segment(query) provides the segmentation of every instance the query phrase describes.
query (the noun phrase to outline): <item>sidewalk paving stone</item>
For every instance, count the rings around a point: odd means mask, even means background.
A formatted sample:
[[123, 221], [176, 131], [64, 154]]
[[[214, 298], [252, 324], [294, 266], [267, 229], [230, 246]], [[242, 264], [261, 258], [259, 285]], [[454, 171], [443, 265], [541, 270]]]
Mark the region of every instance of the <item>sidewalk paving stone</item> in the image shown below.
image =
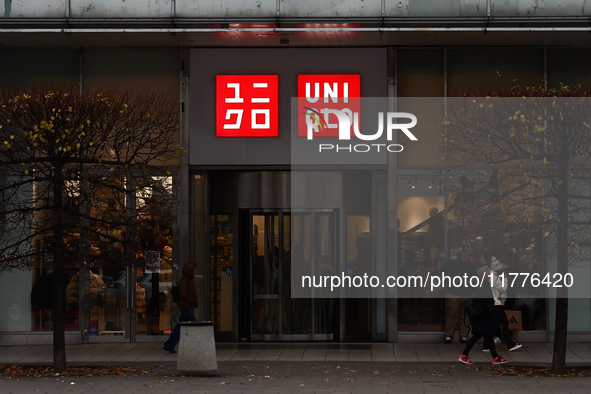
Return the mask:
[[[254, 343], [220, 344], [217, 353], [220, 373], [217, 377], [207, 378], [183, 377], [176, 374], [177, 354], [164, 353], [160, 343], [93, 343], [66, 346], [68, 363], [82, 365], [118, 365], [144, 369], [157, 365], [161, 368], [152, 376], [129, 376], [77, 377], [10, 379], [0, 376], [0, 393], [95, 393], [106, 392], [110, 394], [140, 392], [144, 393], [205, 392], [275, 393], [284, 392], [312, 393], [409, 392], [430, 393], [440, 392], [495, 393], [526, 392], [589, 393], [591, 378], [573, 378], [539, 379], [508, 376], [495, 377], [491, 367], [491, 354], [482, 352], [482, 343], [478, 343], [470, 353], [470, 358], [477, 364], [468, 367], [456, 360], [464, 346], [460, 344], [389, 343], [375, 344], [295, 343]], [[0, 364], [17, 364], [52, 363], [52, 346], [46, 345], [30, 346], [0, 346]], [[552, 358], [552, 343], [525, 343], [523, 348], [509, 353], [504, 345], [499, 345], [499, 352], [514, 365], [550, 365]], [[569, 344], [567, 363], [591, 365], [591, 346], [586, 343]]]

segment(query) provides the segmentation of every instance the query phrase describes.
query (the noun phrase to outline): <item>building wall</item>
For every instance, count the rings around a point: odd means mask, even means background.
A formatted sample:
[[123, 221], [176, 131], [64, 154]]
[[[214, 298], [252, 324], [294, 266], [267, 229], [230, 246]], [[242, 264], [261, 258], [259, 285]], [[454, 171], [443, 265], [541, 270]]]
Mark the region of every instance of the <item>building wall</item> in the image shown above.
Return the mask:
[[[382, 48], [355, 48], [351, 49], [337, 48], [279, 49], [195, 49], [191, 51], [191, 68], [189, 102], [190, 165], [291, 165], [291, 97], [297, 97], [297, 75], [302, 74], [361, 74], [361, 93], [367, 97], [386, 97], [386, 50]], [[216, 112], [215, 108], [216, 86], [216, 75], [233, 75], [242, 74], [279, 75], [279, 137], [241, 138], [216, 138]]]
[[[397, 93], [399, 97], [428, 97], [437, 98], [460, 95], [464, 91], [483, 91], [497, 87], [507, 87], [517, 83], [530, 86], [546, 82], [552, 87], [580, 84], [585, 88], [591, 88], [591, 75], [586, 66], [591, 59], [591, 49], [554, 48], [510, 49], [418, 48], [414, 49], [398, 49], [396, 67]], [[160, 90], [179, 98], [180, 57], [178, 48], [164, 49], [84, 49], [82, 63], [79, 49], [0, 49], [0, 87], [5, 88], [74, 86], [81, 81], [85, 89], [106, 89], [112, 87], [137, 91], [146, 88]], [[198, 134], [191, 146], [192, 164], [281, 164], [286, 159], [268, 146], [247, 147], [253, 152], [260, 149], [261, 155], [269, 153], [269, 161], [262, 163], [258, 159], [249, 161], [243, 157], [235, 162], [208, 138], [202, 138], [199, 133], [212, 128], [211, 112], [212, 84], [206, 80], [216, 73], [236, 72], [234, 53], [259, 53], [266, 61], [270, 70], [286, 67], [284, 63], [275, 63], [282, 55], [268, 49], [245, 49], [227, 52], [215, 49], [195, 49], [191, 62], [191, 99], [195, 109], [189, 114], [194, 124], [189, 132]], [[329, 69], [349, 72], [355, 64], [363, 65], [367, 58], [358, 54], [366, 50], [353, 49], [301, 49], [310, 53], [324, 53], [307, 66], [312, 73], [320, 63]], [[398, 165], [403, 169], [427, 168], [432, 169], [442, 168], [439, 157], [434, 154], [439, 136], [434, 127], [432, 139], [429, 143], [430, 154], [418, 154], [408, 151], [400, 155]], [[32, 279], [28, 273], [18, 274], [16, 279], [10, 274], [0, 274], [0, 293], [5, 300], [6, 294], [20, 293], [21, 305], [26, 309], [26, 302]], [[570, 327], [572, 331], [591, 331], [588, 314], [590, 300], [574, 300], [571, 304], [572, 309]], [[0, 309], [0, 321], [9, 322], [9, 313], [14, 313], [11, 303], [9, 308]], [[7, 322], [0, 330], [27, 330], [25, 326], [9, 326]], [[443, 116], [440, 111], [430, 120], [434, 126]], [[245, 67], [253, 72], [262, 64], [257, 62]], [[378, 54], [375, 61], [386, 63], [383, 56]], [[366, 51], [380, 53], [385, 50], [373, 48]], [[20, 283], [16, 293], [11, 285], [16, 282]], [[376, 83], [383, 78], [377, 75]], [[237, 152], [244, 147], [236, 147]]]
[[215, 0], [206, 2], [198, 0], [137, 0], [131, 1], [109, 0], [97, 0], [90, 2], [86, 0], [71, 0], [69, 10], [65, 0], [38, 0], [34, 2], [16, 2], [6, 1], [0, 4], [0, 14], [7, 18], [65, 18], [67, 13], [70, 18], [169, 18], [173, 15], [182, 18], [266, 18], [337, 17], [372, 18], [391, 17], [469, 17], [482, 18], [488, 15], [495, 17], [568, 16], [587, 16], [591, 14], [591, 9], [585, 0], [554, 1], [486, 0], [465, 1], [461, 0], [349, 0], [337, 2], [329, 0], [261, 0], [254, 1], [228, 0]]

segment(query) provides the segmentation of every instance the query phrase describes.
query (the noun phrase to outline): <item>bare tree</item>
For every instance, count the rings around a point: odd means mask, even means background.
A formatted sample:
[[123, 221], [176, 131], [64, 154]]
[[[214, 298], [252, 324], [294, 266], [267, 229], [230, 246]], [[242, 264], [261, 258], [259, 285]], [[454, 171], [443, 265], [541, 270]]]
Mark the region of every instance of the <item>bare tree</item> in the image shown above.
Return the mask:
[[168, 174], [179, 151], [178, 138], [178, 107], [172, 100], [160, 94], [144, 92], [135, 96], [114, 91], [80, 93], [76, 88], [11, 92], [0, 93], [0, 221], [0, 271], [30, 269], [43, 259], [50, 264], [53, 274], [53, 332], [54, 370], [58, 372], [66, 371], [64, 313], [65, 307], [66, 269], [78, 269], [110, 261], [125, 266], [135, 261], [138, 221], [137, 199], [150, 199], [152, 208], [163, 212], [158, 216], [169, 221], [173, 210], [171, 193], [158, 193], [159, 183]]
[[[506, 253], [507, 258], [515, 257], [519, 249], [511, 246], [511, 239], [516, 240], [540, 262], [541, 280], [567, 275], [569, 269], [578, 264], [589, 264], [590, 190], [591, 168], [589, 161], [591, 146], [591, 115], [588, 110], [591, 92], [575, 88], [563, 87], [559, 89], [517, 87], [509, 90], [496, 90], [479, 96], [448, 99], [448, 119], [443, 122], [447, 133], [443, 148], [448, 157], [451, 194], [455, 196], [453, 208], [457, 216], [470, 223], [466, 233], [482, 236], [485, 247], [490, 251]], [[554, 372], [564, 371], [565, 365], [568, 311], [568, 287], [556, 287], [556, 314], [554, 347], [552, 367]], [[557, 263], [553, 275], [544, 270], [544, 258], [547, 265]], [[554, 287], [547, 282], [539, 284], [538, 289]], [[530, 265], [521, 269], [530, 272], [534, 271]]]

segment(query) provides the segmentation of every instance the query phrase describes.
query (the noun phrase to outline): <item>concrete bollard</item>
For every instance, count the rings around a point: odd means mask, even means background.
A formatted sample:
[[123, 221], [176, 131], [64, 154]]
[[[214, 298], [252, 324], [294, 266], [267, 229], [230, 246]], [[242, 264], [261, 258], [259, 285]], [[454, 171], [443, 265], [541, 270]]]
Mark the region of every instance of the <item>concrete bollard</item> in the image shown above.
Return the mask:
[[177, 368], [179, 373], [188, 376], [204, 376], [216, 374], [218, 369], [213, 324], [213, 322], [181, 322], [180, 339], [178, 353], [178, 363]]

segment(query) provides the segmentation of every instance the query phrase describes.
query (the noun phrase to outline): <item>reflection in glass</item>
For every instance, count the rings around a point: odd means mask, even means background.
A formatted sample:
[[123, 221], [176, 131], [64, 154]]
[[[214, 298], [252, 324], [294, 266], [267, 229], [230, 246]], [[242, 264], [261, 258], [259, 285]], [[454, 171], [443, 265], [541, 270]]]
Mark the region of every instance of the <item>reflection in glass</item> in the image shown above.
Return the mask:
[[[424, 277], [437, 272], [444, 262], [445, 242], [445, 201], [441, 185], [439, 171], [435, 170], [412, 171], [406, 170], [400, 170], [398, 184], [399, 244], [398, 275]], [[414, 287], [398, 288], [398, 330], [403, 331], [444, 331], [445, 305], [443, 295], [439, 298], [426, 298], [427, 290]]]
[[302, 258], [296, 261], [308, 261], [310, 254], [310, 214], [303, 214], [293, 213], [290, 215], [284, 215], [284, 248], [282, 269], [283, 281], [282, 292], [283, 290], [283, 334], [307, 334], [311, 333], [311, 319], [305, 317], [310, 316], [311, 304], [311, 299], [295, 298], [291, 298], [291, 286], [294, 279], [291, 275], [291, 250], [292, 228], [294, 237], [294, 249], [299, 251], [302, 255]]
[[215, 322], [217, 331], [232, 331], [233, 318], [232, 313], [233, 275], [233, 230], [231, 221], [232, 215], [211, 215], [211, 222], [211, 289], [212, 295], [211, 300], [211, 320]]
[[253, 245], [252, 276], [253, 282], [253, 334], [279, 334], [279, 292], [280, 266], [279, 261], [280, 257], [279, 240], [279, 218], [277, 214], [269, 215], [252, 215]]

